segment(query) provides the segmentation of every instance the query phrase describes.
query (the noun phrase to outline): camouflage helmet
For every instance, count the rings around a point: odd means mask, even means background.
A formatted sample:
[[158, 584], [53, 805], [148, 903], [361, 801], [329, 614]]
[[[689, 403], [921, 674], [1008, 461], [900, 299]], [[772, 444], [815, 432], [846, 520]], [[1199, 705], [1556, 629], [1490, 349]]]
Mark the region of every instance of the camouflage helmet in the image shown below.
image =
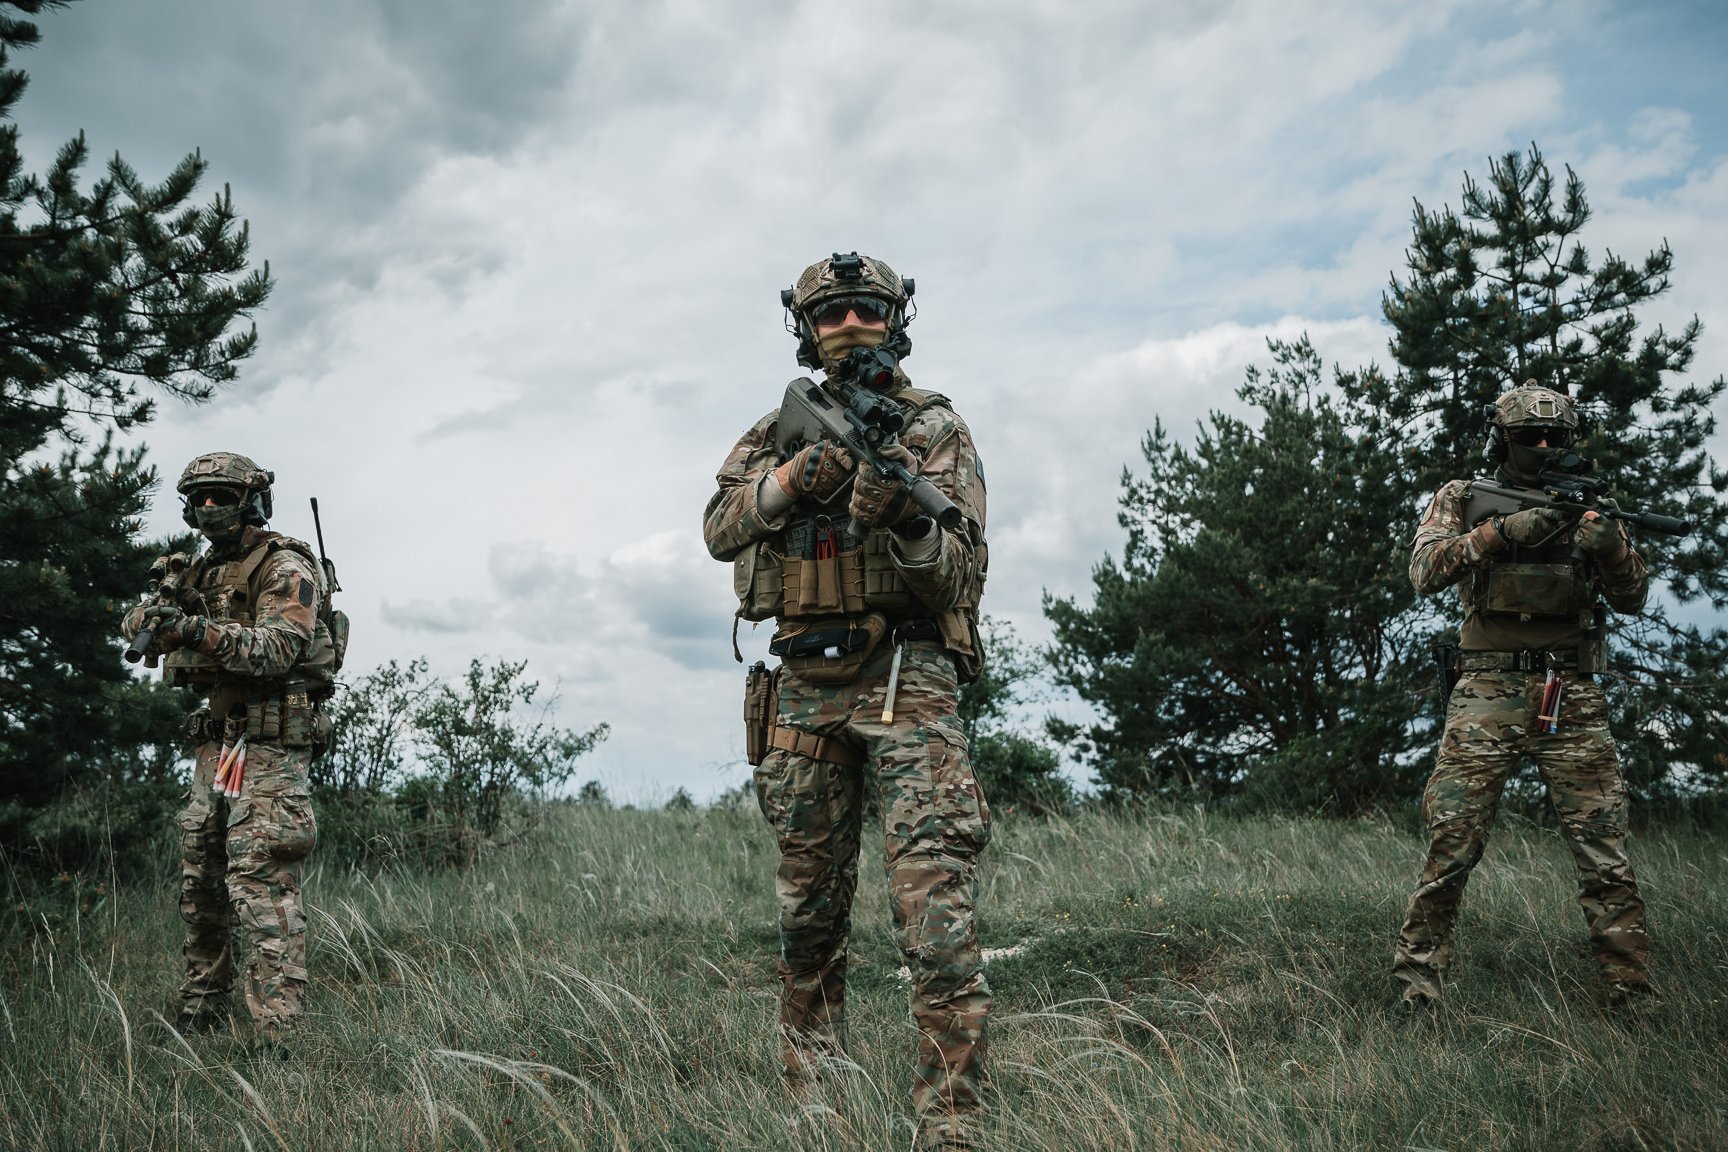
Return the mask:
[[1500, 395], [1491, 408], [1490, 422], [1501, 429], [1528, 427], [1546, 427], [1563, 429], [1570, 434], [1576, 434], [1580, 426], [1579, 412], [1573, 401], [1562, 393], [1537, 385], [1533, 379]]
[[900, 277], [886, 262], [854, 252], [836, 253], [807, 267], [793, 286], [782, 290], [781, 302], [791, 315], [786, 329], [799, 337], [798, 362], [810, 368], [822, 367], [816, 347], [812, 314], [824, 301], [853, 296], [867, 296], [885, 301], [890, 306], [887, 322], [891, 340], [902, 358], [910, 352], [910, 341], [905, 335], [905, 326], [911, 317], [906, 310], [916, 289], [914, 280]]
[[198, 528], [191, 497], [193, 491], [202, 487], [236, 488], [242, 490], [248, 509], [247, 522], [262, 526], [273, 515], [272, 487], [275, 473], [261, 468], [247, 456], [230, 452], [213, 452], [198, 456], [185, 467], [176, 486], [183, 498], [183, 518], [190, 527]]

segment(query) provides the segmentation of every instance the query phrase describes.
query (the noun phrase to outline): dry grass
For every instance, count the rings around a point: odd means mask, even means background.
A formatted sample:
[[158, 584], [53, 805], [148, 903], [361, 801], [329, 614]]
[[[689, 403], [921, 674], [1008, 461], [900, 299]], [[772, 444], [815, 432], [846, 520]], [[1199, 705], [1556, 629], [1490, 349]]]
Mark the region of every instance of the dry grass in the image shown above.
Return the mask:
[[[256, 1060], [239, 1031], [181, 1039], [162, 1018], [173, 1009], [179, 927], [169, 875], [123, 884], [89, 913], [37, 904], [9, 917], [0, 954], [0, 1146], [33, 1149], [902, 1148], [911, 1136], [905, 1109], [913, 1042], [878, 869], [865, 865], [854, 947], [853, 1058], [807, 1098], [788, 1097], [775, 1074], [773, 844], [754, 813], [639, 813], [561, 809], [540, 838], [457, 874], [311, 872], [314, 1006], [295, 1060]], [[1728, 1029], [1728, 856], [1711, 836], [1641, 837], [1633, 851], [1650, 906], [1667, 1006], [1626, 1019], [1597, 1006], [1565, 851], [1551, 831], [1502, 827], [1466, 903], [1461, 980], [1432, 1024], [1404, 1025], [1392, 1010], [1388, 947], [1421, 849], [1413, 836], [1384, 824], [1219, 820], [1187, 814], [1004, 824], [987, 861], [982, 930], [987, 946], [1018, 950], [993, 959], [991, 1146], [1007, 1149], [1714, 1149], [1728, 1147], [1728, 1071], [1719, 1046]]]

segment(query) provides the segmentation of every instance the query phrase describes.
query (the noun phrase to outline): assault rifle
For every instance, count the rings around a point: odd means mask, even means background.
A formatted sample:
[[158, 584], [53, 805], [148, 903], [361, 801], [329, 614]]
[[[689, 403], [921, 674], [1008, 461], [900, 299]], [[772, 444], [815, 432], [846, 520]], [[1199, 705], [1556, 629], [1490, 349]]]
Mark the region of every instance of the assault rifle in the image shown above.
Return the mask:
[[[179, 607], [184, 587], [183, 583], [187, 560], [184, 554], [177, 553], [170, 556], [162, 557], [151, 566], [148, 590], [155, 596], [155, 605]], [[158, 661], [154, 654], [145, 659], [147, 651], [154, 640], [154, 629], [144, 627], [135, 636], [123, 654], [128, 663], [137, 663], [143, 657], [146, 667], [156, 667]]]
[[1693, 526], [1689, 520], [1657, 513], [1622, 510], [1604, 495], [1610, 483], [1605, 479], [1586, 475], [1588, 464], [1575, 453], [1567, 452], [1554, 461], [1554, 466], [1539, 472], [1536, 489], [1518, 489], [1501, 486], [1479, 479], [1469, 481], [1464, 491], [1468, 519], [1474, 524], [1494, 515], [1507, 515], [1526, 508], [1545, 507], [1567, 512], [1576, 518], [1593, 511], [1604, 517], [1663, 534], [1679, 537], [1688, 536]]
[[957, 529], [963, 518], [962, 510], [929, 480], [881, 452], [898, 443], [897, 435], [905, 426], [905, 413], [891, 399], [864, 386], [859, 380], [872, 380], [893, 369], [891, 354], [881, 349], [854, 348], [842, 370], [829, 379], [839, 398], [805, 376], [789, 383], [779, 411], [782, 428], [798, 429], [806, 439], [828, 438], [841, 444], [859, 461], [901, 481], [911, 499], [944, 529]]

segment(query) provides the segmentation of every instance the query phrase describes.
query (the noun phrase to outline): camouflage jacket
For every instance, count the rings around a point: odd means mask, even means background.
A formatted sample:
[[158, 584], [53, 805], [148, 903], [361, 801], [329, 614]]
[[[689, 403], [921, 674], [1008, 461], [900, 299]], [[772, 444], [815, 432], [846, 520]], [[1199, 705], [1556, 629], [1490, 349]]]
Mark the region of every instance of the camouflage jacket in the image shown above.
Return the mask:
[[1591, 602], [1598, 596], [1617, 612], [1635, 613], [1644, 606], [1649, 580], [1644, 560], [1631, 546], [1623, 526], [1618, 526], [1625, 549], [1605, 564], [1575, 549], [1571, 538], [1533, 555], [1502, 540], [1489, 520], [1471, 527], [1464, 524], [1464, 494], [1468, 481], [1452, 480], [1432, 498], [1415, 534], [1408, 576], [1419, 593], [1429, 596], [1457, 584], [1464, 616], [1459, 643], [1467, 650], [1559, 649], [1579, 644], [1585, 628], [1578, 617], [1525, 619], [1487, 616], [1483, 614], [1483, 577], [1492, 566], [1514, 559], [1572, 565]]
[[[209, 623], [197, 651], [209, 659], [222, 682], [280, 680], [288, 677], [308, 653], [317, 633], [322, 577], [315, 564], [296, 547], [278, 547], [268, 552], [249, 582], [256, 598], [248, 608], [240, 609], [220, 591], [224, 566], [242, 562], [256, 549], [282, 538], [276, 533], [249, 527], [232, 553], [201, 552], [192, 562], [186, 585], [201, 596], [203, 604], [182, 607], [199, 608]], [[139, 631], [142, 614], [152, 601], [144, 601], [126, 613], [121, 630], [128, 641]]]
[[[913, 414], [898, 439], [920, 459], [919, 471], [960, 507], [966, 519], [959, 530], [941, 533], [934, 554], [915, 563], [908, 561], [891, 533], [888, 553], [912, 594], [933, 613], [977, 603], [987, 559], [985, 540], [986, 493], [978, 457], [969, 429], [943, 398], [935, 396], [935, 402]], [[740, 438], [717, 473], [718, 490], [708, 502], [704, 518], [704, 534], [709, 553], [718, 560], [730, 561], [748, 546], [783, 532], [798, 513], [797, 507], [770, 520], [758, 508], [757, 491], [763, 477], [781, 462], [776, 436], [778, 408], [761, 418]]]

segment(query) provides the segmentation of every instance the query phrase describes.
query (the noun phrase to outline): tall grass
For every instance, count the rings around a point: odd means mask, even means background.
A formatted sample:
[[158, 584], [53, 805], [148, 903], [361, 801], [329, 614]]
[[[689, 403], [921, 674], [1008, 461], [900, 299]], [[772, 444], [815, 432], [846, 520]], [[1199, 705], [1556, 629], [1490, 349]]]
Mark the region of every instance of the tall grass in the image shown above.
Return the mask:
[[[559, 809], [537, 838], [461, 872], [363, 874], [312, 865], [306, 886], [312, 924], [312, 1011], [293, 1060], [254, 1057], [244, 1027], [183, 1039], [171, 1029], [180, 932], [169, 865], [91, 900], [28, 903], [8, 911], [0, 960], [0, 1147], [39, 1149], [833, 1149], [906, 1147], [913, 1036], [876, 853], [865, 859], [853, 946], [852, 1058], [805, 1095], [790, 1096], [776, 1075], [774, 845], [754, 812], [660, 813]], [[1465, 903], [1460, 978], [1434, 1020], [1407, 1024], [1393, 1009], [1389, 948], [1422, 847], [1414, 835], [1383, 823], [1228, 821], [1187, 813], [1000, 824], [986, 863], [981, 923], [993, 988], [991, 1146], [1009, 1149], [1632, 1149], [1728, 1147], [1728, 948], [1728, 854], [1709, 834], [1646, 835], [1632, 848], [1650, 910], [1665, 1006], [1623, 1017], [1598, 1005], [1566, 854], [1554, 833], [1525, 823], [1501, 827]]]

